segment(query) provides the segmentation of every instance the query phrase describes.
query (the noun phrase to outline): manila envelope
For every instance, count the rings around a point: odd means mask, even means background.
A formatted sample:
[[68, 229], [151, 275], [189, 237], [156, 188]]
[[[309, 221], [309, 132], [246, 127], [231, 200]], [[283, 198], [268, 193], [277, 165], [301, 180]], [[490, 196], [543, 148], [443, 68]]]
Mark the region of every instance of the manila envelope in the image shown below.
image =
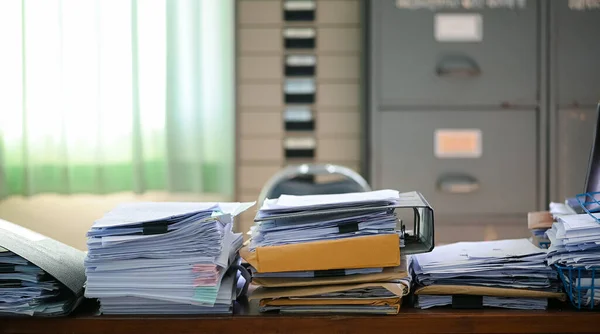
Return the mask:
[[252, 292], [249, 297], [250, 300], [261, 299], [294, 298], [308, 297], [318, 295], [329, 293], [340, 292], [356, 289], [366, 288], [381, 287], [386, 289], [398, 297], [401, 297], [409, 293], [409, 289], [404, 284], [398, 283], [363, 283], [359, 284], [334, 285], [324, 286], [299, 287], [285, 288], [265, 288], [259, 287]]
[[252, 284], [264, 287], [294, 287], [324, 285], [351, 284], [374, 282], [387, 282], [405, 278], [408, 276], [405, 266], [401, 265], [402, 266], [384, 268], [382, 272], [378, 273], [350, 275], [331, 277], [315, 277], [311, 278], [305, 277], [301, 278], [289, 277], [285, 278], [275, 277], [263, 277], [265, 278], [255, 277], [252, 278]]
[[502, 288], [494, 287], [472, 286], [448, 285], [432, 285], [418, 288], [414, 293], [416, 295], [469, 295], [484, 296], [507, 297], [536, 298], [554, 298], [565, 302], [566, 298], [565, 293], [540, 291], [524, 289]]
[[359, 305], [382, 306], [386, 306], [399, 305], [401, 303], [402, 297], [396, 297], [392, 298], [368, 298], [341, 299], [309, 298], [293, 298], [271, 299], [264, 299], [259, 302], [260, 307], [271, 306], [299, 306], [322, 305]]
[[345, 269], [392, 267], [400, 265], [400, 244], [398, 235], [394, 234], [355, 237], [332, 240], [327, 240], [276, 246], [259, 247], [251, 252], [247, 246], [240, 249], [240, 256], [259, 272], [311, 271], [316, 270]]
[[543, 211], [539, 212], [528, 212], [528, 229], [532, 230], [535, 229], [548, 229], [552, 227], [553, 222], [553, 218], [549, 211]]

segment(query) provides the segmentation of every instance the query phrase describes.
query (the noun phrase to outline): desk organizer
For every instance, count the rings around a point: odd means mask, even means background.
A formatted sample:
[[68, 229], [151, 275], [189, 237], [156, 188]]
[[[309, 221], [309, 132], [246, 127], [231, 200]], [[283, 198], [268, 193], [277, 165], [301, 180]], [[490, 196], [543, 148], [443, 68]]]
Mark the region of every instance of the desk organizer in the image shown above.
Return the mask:
[[595, 293], [595, 284], [598, 284], [600, 289], [600, 268], [595, 268], [587, 269], [555, 265], [569, 299], [575, 308], [580, 309], [599, 310], [596, 306], [600, 305], [600, 300], [594, 301], [594, 297], [599, 298], [600, 291]]

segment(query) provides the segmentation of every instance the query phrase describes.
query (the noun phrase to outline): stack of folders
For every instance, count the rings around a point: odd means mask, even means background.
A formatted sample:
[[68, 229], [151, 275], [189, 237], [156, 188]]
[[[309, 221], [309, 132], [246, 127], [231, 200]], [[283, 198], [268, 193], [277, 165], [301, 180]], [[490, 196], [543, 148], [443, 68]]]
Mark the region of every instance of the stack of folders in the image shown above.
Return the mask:
[[0, 219], [0, 315], [57, 316], [66, 315], [73, 311], [83, 298], [83, 287], [85, 280], [85, 275], [83, 263], [84, 253], [54, 240], [19, 226]]
[[600, 266], [600, 225], [595, 218], [587, 214], [567, 215], [563, 215], [557, 218], [557, 222], [546, 233], [551, 241], [551, 245], [548, 251], [548, 264], [584, 269], [581, 276], [576, 277], [576, 282], [569, 282], [572, 286], [581, 287], [590, 287], [585, 298], [582, 298], [586, 306], [590, 304], [592, 295], [591, 287], [593, 286], [596, 291], [593, 295], [595, 305], [600, 304], [600, 294], [596, 288], [600, 288], [599, 278], [592, 279], [592, 274], [595, 273]]
[[451, 306], [455, 308], [470, 308], [493, 307], [531, 310], [547, 308], [549, 298], [565, 299], [565, 295], [560, 290], [557, 273], [545, 264], [546, 250], [536, 247], [527, 239], [474, 242], [463, 242], [436, 247], [433, 252], [412, 257], [411, 269], [415, 276], [418, 287], [415, 292], [417, 296], [416, 306], [423, 309], [438, 306]]
[[550, 212], [543, 211], [541, 212], [532, 212], [528, 213], [528, 228], [532, 234], [531, 240], [533, 244], [541, 248], [547, 249], [550, 245], [550, 241], [546, 235], [546, 231], [552, 227], [553, 222], [553, 218]]
[[233, 217], [250, 207], [255, 203], [132, 203], [119, 206], [94, 223], [88, 234], [88, 254], [85, 260], [87, 279], [85, 296], [100, 299], [101, 312], [105, 314], [230, 314], [237, 292], [238, 280], [243, 269], [239, 265], [238, 251], [243, 242], [242, 236], [232, 232]]
[[350, 313], [395, 314], [399, 313], [402, 297], [409, 293], [411, 278], [407, 273], [406, 262], [400, 259], [401, 234], [396, 231], [397, 219], [394, 209], [400, 206], [409, 206], [422, 196], [417, 193], [400, 194], [393, 190], [329, 195], [292, 196], [284, 194], [277, 199], [267, 199], [257, 213], [250, 243], [240, 251], [241, 256], [251, 265], [253, 284], [258, 285], [249, 298], [259, 300], [261, 312], [276, 311], [283, 313]]

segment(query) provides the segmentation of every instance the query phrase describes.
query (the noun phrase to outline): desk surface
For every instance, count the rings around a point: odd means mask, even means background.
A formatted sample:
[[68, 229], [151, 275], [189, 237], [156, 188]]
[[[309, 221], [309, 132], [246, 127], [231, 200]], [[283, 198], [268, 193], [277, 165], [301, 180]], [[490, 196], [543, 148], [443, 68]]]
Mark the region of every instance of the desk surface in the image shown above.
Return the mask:
[[166, 334], [187, 333], [302, 333], [390, 333], [394, 332], [407, 333], [600, 333], [600, 312], [593, 312], [566, 310], [537, 311], [481, 310], [459, 310], [443, 309], [421, 310], [405, 308], [396, 316], [287, 316], [258, 314], [255, 303], [249, 305], [239, 305], [236, 316], [142, 316], [137, 317], [125, 316], [94, 316], [90, 307], [85, 307], [76, 314], [63, 318], [0, 318], [0, 333], [26, 333], [30, 334], [69, 333], [111, 334], [162, 333]]

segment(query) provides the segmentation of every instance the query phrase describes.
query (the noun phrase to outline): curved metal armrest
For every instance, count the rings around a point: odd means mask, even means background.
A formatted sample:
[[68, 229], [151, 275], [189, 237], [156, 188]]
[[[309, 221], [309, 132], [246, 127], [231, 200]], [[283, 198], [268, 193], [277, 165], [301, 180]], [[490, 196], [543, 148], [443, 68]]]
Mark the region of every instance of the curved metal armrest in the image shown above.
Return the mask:
[[371, 189], [369, 185], [361, 175], [346, 167], [332, 164], [304, 164], [289, 166], [272, 176], [263, 187], [259, 196], [258, 202], [259, 208], [270, 192], [276, 185], [299, 176], [322, 175], [340, 175], [355, 182], [357, 184], [365, 191], [370, 191]]

